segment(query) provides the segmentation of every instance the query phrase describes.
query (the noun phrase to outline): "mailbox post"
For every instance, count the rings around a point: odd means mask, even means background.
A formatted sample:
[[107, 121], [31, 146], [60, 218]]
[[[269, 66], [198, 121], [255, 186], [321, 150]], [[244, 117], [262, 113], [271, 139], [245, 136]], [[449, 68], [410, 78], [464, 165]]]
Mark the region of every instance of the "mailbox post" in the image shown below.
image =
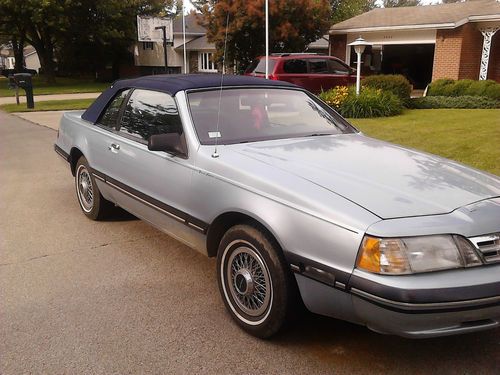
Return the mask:
[[34, 103], [33, 90], [32, 79], [31, 74], [27, 73], [16, 73], [18, 74], [14, 74], [14, 80], [17, 86], [25, 90], [27, 103], [27, 108], [32, 109], [34, 108]]

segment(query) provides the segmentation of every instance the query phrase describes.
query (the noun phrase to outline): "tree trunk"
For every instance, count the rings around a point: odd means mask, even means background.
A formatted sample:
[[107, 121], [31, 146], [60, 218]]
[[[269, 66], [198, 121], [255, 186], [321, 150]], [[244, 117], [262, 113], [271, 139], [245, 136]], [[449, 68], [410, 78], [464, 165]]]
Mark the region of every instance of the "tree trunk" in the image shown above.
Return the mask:
[[55, 70], [54, 54], [53, 50], [54, 48], [53, 43], [49, 35], [45, 35], [33, 28], [29, 34], [29, 36], [32, 38], [27, 41], [34, 46], [40, 60], [41, 70], [44, 76], [45, 80], [48, 84], [52, 84], [56, 83]]
[[41, 68], [42, 68], [46, 83], [51, 84], [52, 84], [56, 83], [55, 70], [55, 64], [53, 58], [53, 52], [51, 48], [46, 48], [42, 54], [42, 58], [40, 60]]
[[24, 50], [25, 36], [20, 34], [19, 38], [15, 37], [12, 38], [12, 43], [15, 60], [15, 71], [18, 72], [22, 72], [24, 69]]

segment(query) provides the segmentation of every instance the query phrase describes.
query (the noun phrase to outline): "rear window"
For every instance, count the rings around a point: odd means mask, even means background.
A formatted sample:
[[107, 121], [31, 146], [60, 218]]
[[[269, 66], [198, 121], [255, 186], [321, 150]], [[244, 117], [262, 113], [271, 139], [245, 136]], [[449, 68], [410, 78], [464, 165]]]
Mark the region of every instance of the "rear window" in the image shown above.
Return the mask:
[[307, 64], [306, 60], [300, 59], [290, 59], [292, 60], [287, 60], [284, 62], [283, 69], [285, 73], [300, 74], [307, 73]]
[[[245, 72], [248, 73], [265, 74], [265, 58], [260, 58], [262, 59], [257, 59], [252, 62], [246, 70]], [[276, 61], [273, 59], [268, 59], [269, 68], [268, 72], [270, 73], [273, 72]]]

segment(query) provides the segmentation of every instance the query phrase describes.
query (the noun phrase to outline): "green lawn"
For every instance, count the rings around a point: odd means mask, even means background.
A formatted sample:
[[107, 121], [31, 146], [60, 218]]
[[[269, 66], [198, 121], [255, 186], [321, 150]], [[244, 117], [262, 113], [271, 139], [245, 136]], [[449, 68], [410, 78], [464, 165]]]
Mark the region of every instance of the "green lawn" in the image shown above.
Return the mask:
[[[79, 93], [100, 92], [111, 85], [108, 83], [102, 83], [94, 82], [92, 78], [83, 78], [79, 79], [69, 78], [62, 78], [58, 77], [56, 85], [49, 85], [45, 83], [43, 77], [35, 76], [33, 79], [34, 95], [56, 94]], [[3, 77], [0, 80], [0, 97], [13, 96], [15, 95], [15, 91], [8, 88], [8, 80]], [[20, 94], [24, 94], [24, 90], [20, 89]]]
[[407, 110], [403, 115], [385, 118], [367, 119], [350, 119], [352, 123], [366, 135], [435, 154], [458, 161], [500, 176], [500, 110], [496, 109], [487, 110], [483, 109], [432, 109], [430, 110]]
[[0, 110], [7, 112], [27, 112], [44, 111], [67, 110], [74, 110], [85, 109], [96, 99], [73, 99], [69, 100], [56, 100], [35, 102], [35, 109], [27, 109], [25, 103], [19, 105], [15, 104], [8, 104], [0, 105]]

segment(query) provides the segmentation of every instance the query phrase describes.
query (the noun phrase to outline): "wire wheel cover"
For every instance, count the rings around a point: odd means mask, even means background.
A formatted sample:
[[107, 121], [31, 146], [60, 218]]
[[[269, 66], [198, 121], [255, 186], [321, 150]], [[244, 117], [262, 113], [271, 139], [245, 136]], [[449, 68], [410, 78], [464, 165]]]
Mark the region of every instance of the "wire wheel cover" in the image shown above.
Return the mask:
[[92, 210], [94, 202], [94, 195], [92, 181], [90, 175], [88, 171], [84, 166], [80, 166], [78, 172], [77, 186], [78, 196], [84, 210], [88, 212]]
[[265, 313], [270, 303], [272, 293], [269, 272], [261, 257], [256, 251], [249, 247], [242, 245], [234, 250], [230, 256], [226, 268], [226, 282], [233, 298], [238, 308], [246, 314], [252, 317], [257, 317]]

